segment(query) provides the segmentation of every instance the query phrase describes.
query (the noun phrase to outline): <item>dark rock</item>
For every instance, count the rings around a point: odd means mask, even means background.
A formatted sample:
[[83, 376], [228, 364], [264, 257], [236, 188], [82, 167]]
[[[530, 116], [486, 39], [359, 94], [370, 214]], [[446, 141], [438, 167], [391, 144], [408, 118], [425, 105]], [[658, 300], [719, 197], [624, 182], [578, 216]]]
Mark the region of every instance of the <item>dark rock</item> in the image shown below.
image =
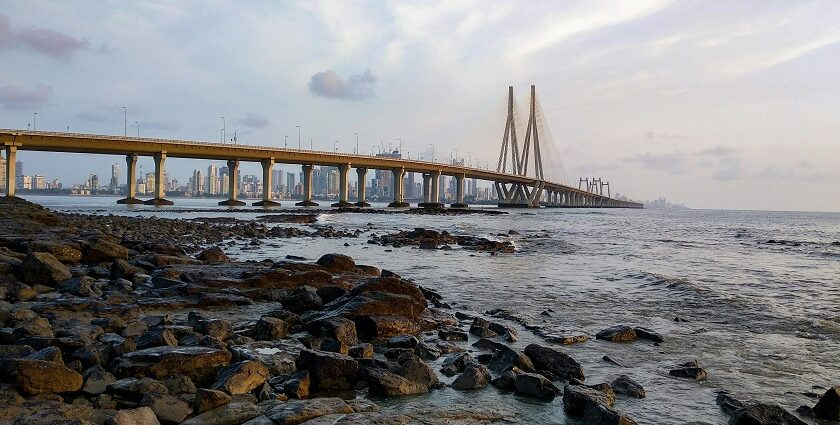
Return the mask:
[[428, 387], [418, 382], [412, 381], [402, 376], [390, 372], [384, 369], [372, 368], [374, 369], [367, 369], [367, 378], [371, 394], [385, 396], [396, 396], [407, 395], [424, 394], [429, 391]]
[[660, 343], [664, 342], [664, 338], [658, 333], [654, 331], [647, 328], [641, 327], [635, 327], [634, 330], [638, 338], [648, 340], [653, 342]]
[[507, 347], [496, 351], [488, 366], [492, 370], [500, 373], [511, 367], [515, 367], [525, 372], [535, 372], [536, 370], [530, 358], [522, 352]]
[[297, 366], [299, 370], [309, 370], [311, 382], [313, 389], [348, 389], [353, 388], [359, 366], [358, 362], [351, 357], [335, 353], [318, 352], [310, 350], [302, 350], [297, 361]]
[[456, 389], [466, 390], [483, 388], [487, 386], [491, 378], [489, 370], [485, 366], [474, 363], [469, 363], [461, 374], [452, 382], [451, 386]]
[[319, 309], [323, 304], [323, 302], [316, 292], [315, 288], [303, 285], [282, 300], [283, 307], [295, 313], [301, 313], [306, 311]]
[[207, 320], [198, 320], [194, 326], [197, 332], [216, 338], [222, 341], [229, 339], [233, 336], [233, 331], [231, 323], [229, 321], [221, 319], [211, 319]]
[[626, 375], [621, 375], [610, 384], [615, 393], [629, 396], [635, 398], [645, 398], [645, 391], [643, 387]]
[[813, 408], [812, 410], [816, 418], [835, 421], [840, 421], [840, 387], [832, 387], [827, 390]]
[[338, 353], [346, 355], [350, 354], [349, 353], [349, 347], [345, 344], [341, 342], [331, 338], [314, 338], [311, 342], [311, 349], [315, 350]]
[[356, 265], [352, 258], [348, 256], [340, 254], [325, 254], [316, 263], [323, 266], [329, 270], [337, 272], [346, 272], [355, 271]]
[[117, 381], [114, 375], [98, 365], [88, 368], [83, 374], [84, 384], [81, 390], [89, 394], [96, 395], [104, 393], [109, 385]]
[[438, 379], [436, 374], [428, 364], [415, 355], [408, 355], [399, 359], [399, 366], [397, 373], [410, 381], [418, 383], [430, 389], [438, 383]]
[[483, 338], [487, 338], [494, 337], [499, 334], [489, 328], [490, 322], [484, 319], [476, 317], [473, 321], [472, 325], [470, 326], [469, 333], [477, 336]]
[[372, 359], [374, 356], [374, 349], [372, 345], [368, 343], [363, 343], [349, 348], [348, 353], [351, 357], [359, 359]]
[[117, 412], [106, 421], [106, 425], [161, 425], [151, 407], [139, 407], [139, 408], [127, 410], [121, 410]]
[[317, 289], [316, 293], [320, 298], [324, 304], [327, 304], [338, 298], [348, 293], [343, 287], [329, 285], [328, 286], [324, 286]]
[[732, 395], [726, 392], [719, 392], [716, 397], [716, 402], [721, 409], [725, 414], [730, 415], [735, 411], [744, 407], [744, 403], [736, 398]]
[[279, 404], [269, 409], [265, 414], [275, 424], [300, 424], [321, 416], [337, 414], [349, 414], [353, 413], [352, 408], [342, 399], [335, 397], [329, 398], [318, 398], [307, 400], [291, 400], [287, 402]]
[[533, 373], [516, 373], [514, 379], [514, 388], [517, 393], [549, 401], [554, 399], [560, 392], [558, 388], [549, 380], [545, 377], [539, 374]]
[[515, 391], [515, 383], [516, 375], [521, 372], [514, 368], [510, 370], [506, 371], [498, 377], [491, 380], [491, 385], [501, 390], [511, 391]]
[[807, 424], [788, 412], [778, 405], [752, 402], [745, 405], [741, 408], [732, 412], [728, 425], [805, 425]]
[[198, 389], [194, 401], [193, 408], [196, 413], [200, 414], [205, 412], [227, 404], [231, 402], [231, 397], [222, 391], [206, 389]]
[[96, 279], [88, 276], [83, 276], [63, 281], [58, 286], [59, 291], [63, 293], [67, 293], [82, 297], [99, 297], [103, 295], [102, 286], [104, 285], [99, 284]]
[[556, 380], [568, 380], [574, 378], [582, 381], [585, 379], [583, 369], [581, 365], [571, 357], [561, 352], [548, 347], [540, 346], [536, 344], [530, 344], [523, 350], [533, 363], [536, 370], [551, 379]]
[[269, 375], [268, 369], [260, 361], [244, 361], [221, 368], [218, 373], [218, 378], [212, 389], [222, 390], [232, 395], [241, 394], [246, 394], [265, 383]]
[[124, 247], [118, 244], [101, 238], [96, 240], [84, 247], [82, 261], [86, 263], [92, 263], [111, 262], [117, 259], [128, 260], [128, 250]]
[[118, 380], [106, 386], [108, 392], [122, 396], [131, 400], [138, 401], [145, 395], [150, 394], [167, 394], [168, 390], [164, 384], [157, 380], [145, 377], [141, 379], [131, 377]]
[[417, 346], [418, 342], [417, 338], [412, 335], [399, 335], [389, 338], [387, 341], [387, 346], [393, 348], [413, 348]]
[[625, 325], [617, 325], [600, 331], [596, 335], [596, 339], [606, 340], [616, 342], [631, 342], [637, 339], [636, 331], [632, 327]]
[[135, 266], [131, 264], [127, 261], [122, 259], [117, 259], [111, 264], [110, 271], [110, 279], [118, 279], [123, 278], [130, 279], [138, 274], [144, 274], [145, 270], [139, 267]]
[[203, 261], [208, 264], [214, 264], [227, 263], [231, 261], [231, 260], [224, 252], [219, 246], [214, 246], [204, 250], [197, 255], [196, 259]]
[[189, 404], [180, 398], [170, 395], [152, 394], [148, 394], [140, 400], [140, 405], [151, 408], [158, 420], [163, 424], [178, 424], [184, 421], [193, 411]]
[[309, 371], [303, 370], [294, 374], [288, 379], [282, 383], [282, 392], [289, 397], [301, 399], [309, 397], [310, 379]]
[[572, 417], [582, 418], [586, 423], [599, 424], [632, 425], [636, 423], [629, 418], [618, 412], [612, 408], [613, 400], [606, 394], [593, 388], [581, 385], [566, 385], [564, 388], [563, 399], [563, 403], [566, 414]]
[[197, 390], [196, 387], [190, 378], [184, 375], [176, 375], [166, 378], [163, 382], [167, 388], [169, 393], [174, 395], [187, 394], [195, 394]]
[[441, 368], [442, 373], [447, 376], [453, 376], [464, 371], [468, 364], [475, 363], [470, 353], [462, 352], [460, 353], [455, 353], [447, 357], [443, 362]]
[[117, 376], [141, 376], [145, 375], [160, 379], [179, 374], [189, 376], [197, 385], [205, 385], [214, 382], [218, 369], [229, 364], [231, 359], [231, 353], [226, 350], [217, 349], [206, 347], [177, 347], [161, 346], [130, 352], [115, 360], [112, 365], [112, 369]]
[[22, 262], [18, 273], [20, 278], [24, 283], [33, 284], [44, 284], [54, 286], [63, 281], [72, 278], [72, 275], [68, 268], [51, 254], [44, 252], [36, 252], [28, 254]]
[[252, 401], [257, 401], [253, 398], [243, 401], [235, 401], [205, 412], [191, 418], [181, 423], [181, 425], [232, 425], [245, 423], [261, 415], [262, 409], [256, 406]]
[[688, 362], [679, 365], [679, 367], [669, 371], [669, 375], [676, 377], [692, 379], [699, 381], [704, 381], [707, 377], [707, 372], [701, 367], [699, 365], [696, 360]]
[[459, 329], [440, 329], [438, 332], [438, 336], [441, 340], [448, 341], [468, 341], [468, 333], [464, 332]]
[[283, 320], [278, 318], [263, 315], [257, 323], [255, 329], [255, 339], [260, 340], [269, 341], [282, 339], [289, 333], [289, 324]]
[[161, 346], [178, 346], [178, 340], [172, 331], [164, 328], [162, 329], [154, 329], [143, 334], [136, 338], [135, 341], [138, 349], [142, 349]]
[[313, 323], [311, 327], [313, 334], [317, 336], [332, 338], [345, 344], [349, 347], [354, 346], [358, 344], [358, 340], [356, 328], [356, 324], [351, 320], [341, 317], [335, 317], [318, 321]]

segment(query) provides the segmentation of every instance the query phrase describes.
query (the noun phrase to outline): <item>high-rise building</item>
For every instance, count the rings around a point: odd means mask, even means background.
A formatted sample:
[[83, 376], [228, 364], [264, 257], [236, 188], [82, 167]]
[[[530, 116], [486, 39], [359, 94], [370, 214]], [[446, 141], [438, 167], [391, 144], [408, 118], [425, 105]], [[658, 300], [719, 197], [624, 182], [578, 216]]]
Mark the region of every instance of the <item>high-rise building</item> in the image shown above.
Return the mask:
[[34, 178], [34, 188], [39, 190], [43, 190], [47, 189], [47, 185], [45, 177], [41, 175], [35, 175]]
[[218, 174], [218, 167], [212, 164], [208, 166], [207, 175], [207, 183], [205, 187], [206, 193], [212, 196], [220, 193]]
[[6, 161], [4, 157], [0, 156], [0, 189], [6, 189]]
[[89, 175], [88, 183], [88, 187], [91, 191], [92, 193], [98, 191], [99, 189], [99, 184], [98, 175], [94, 174]]
[[146, 174], [145, 183], [145, 193], [148, 194], [153, 194], [156, 186], [155, 185], [155, 173], [148, 173]]
[[119, 164], [113, 164], [111, 168], [111, 173], [110, 188], [112, 192], [116, 193], [119, 188]]
[[272, 185], [271, 190], [276, 193], [281, 192], [281, 187], [285, 185], [285, 172], [280, 169], [273, 169], [272, 172]]
[[23, 173], [23, 165], [22, 161], [16, 161], [15, 165], [16, 169], [15, 177], [21, 176], [25, 175]]
[[335, 195], [339, 193], [339, 174], [337, 169], [330, 169], [327, 173], [327, 195]]
[[291, 196], [295, 194], [294, 191], [296, 185], [295, 182], [295, 174], [290, 172], [291, 173], [287, 173], [286, 180], [286, 186], [287, 194]]
[[204, 195], [205, 192], [204, 181], [201, 170], [199, 169], [195, 169], [191, 181], [192, 185], [191, 186], [191, 192], [192, 196], [197, 197]]

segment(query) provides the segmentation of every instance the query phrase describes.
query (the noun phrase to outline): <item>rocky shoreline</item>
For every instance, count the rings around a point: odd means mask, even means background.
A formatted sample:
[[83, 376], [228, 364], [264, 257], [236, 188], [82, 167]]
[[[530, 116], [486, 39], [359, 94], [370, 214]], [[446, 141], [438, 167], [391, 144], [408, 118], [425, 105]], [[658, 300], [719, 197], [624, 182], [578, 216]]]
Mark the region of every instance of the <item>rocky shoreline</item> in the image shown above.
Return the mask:
[[[295, 227], [267, 226], [265, 222], [314, 225], [313, 219], [274, 214], [260, 222], [209, 219], [179, 220], [55, 213], [20, 199], [4, 199], [0, 209], [0, 423], [31, 424], [305, 424], [517, 423], [515, 412], [468, 405], [437, 407], [410, 403], [387, 410], [371, 400], [430, 393], [447, 386], [459, 391], [500, 391], [545, 402], [561, 397], [566, 415], [591, 424], [634, 424], [634, 420], [615, 408], [617, 398], [645, 398], [645, 389], [626, 374], [609, 383], [585, 384], [585, 371], [575, 359], [563, 352], [561, 345], [587, 343], [587, 334], [559, 335], [521, 319], [514, 311], [494, 310], [481, 314], [454, 310], [439, 294], [387, 270], [359, 264], [342, 254], [326, 254], [313, 263], [293, 258], [255, 262], [232, 262], [220, 245], [227, 240], [252, 241], [257, 247], [262, 239], [290, 237], [358, 237], [359, 233], [320, 227], [306, 230]], [[512, 243], [419, 229], [371, 237], [369, 243], [435, 249], [457, 246], [494, 253], [513, 253]], [[741, 400], [722, 392], [716, 400], [733, 424], [797, 424], [805, 423], [776, 405]], [[655, 345], [666, 342], [656, 331], [642, 327], [619, 325], [598, 332], [595, 338], [620, 344], [642, 339]], [[840, 420], [840, 391], [832, 387], [813, 408], [802, 408], [800, 415]], [[675, 379], [704, 380], [708, 373], [695, 361], [687, 361], [667, 371]], [[542, 337], [546, 344], [528, 344], [522, 351], [511, 347], [518, 337], [515, 324]]]

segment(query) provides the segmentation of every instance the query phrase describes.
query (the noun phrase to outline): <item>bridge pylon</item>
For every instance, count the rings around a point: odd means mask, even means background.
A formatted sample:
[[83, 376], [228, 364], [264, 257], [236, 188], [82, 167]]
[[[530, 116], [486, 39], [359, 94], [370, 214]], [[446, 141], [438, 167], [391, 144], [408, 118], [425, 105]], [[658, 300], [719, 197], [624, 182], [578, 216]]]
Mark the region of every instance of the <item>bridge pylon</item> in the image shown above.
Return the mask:
[[527, 176], [533, 150], [534, 180], [532, 184], [497, 182], [495, 185], [500, 207], [514, 207], [539, 208], [545, 181], [539, 139], [539, 133], [536, 118], [536, 101], [535, 86], [531, 85], [529, 112], [529, 117], [521, 154], [517, 136], [514, 109], [513, 87], [509, 86], [508, 107], [508, 113], [496, 172], [508, 173], [508, 163], [510, 163], [510, 174], [518, 176]]

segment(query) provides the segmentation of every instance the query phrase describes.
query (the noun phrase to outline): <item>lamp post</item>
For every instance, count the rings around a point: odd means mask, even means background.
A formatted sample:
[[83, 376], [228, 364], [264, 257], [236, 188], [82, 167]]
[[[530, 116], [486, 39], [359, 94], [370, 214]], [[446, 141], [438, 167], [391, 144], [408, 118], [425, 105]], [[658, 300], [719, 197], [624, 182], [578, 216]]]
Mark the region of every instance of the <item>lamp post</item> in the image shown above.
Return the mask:
[[139, 139], [140, 135], [140, 123], [135, 121], [134, 124], [138, 125], [137, 126], [137, 136]]
[[284, 137], [284, 148], [287, 148], [287, 140], [288, 136], [286, 134]]
[[334, 141], [334, 152], [337, 153], [337, 145], [338, 141]]
[[222, 135], [221, 140], [224, 145], [224, 142], [226, 134], [225, 135], [226, 130], [226, 126], [225, 117], [223, 116], [219, 117], [221, 118], [223, 122]]
[[310, 141], [310, 150], [314, 150], [313, 147], [313, 139], [311, 136]]
[[235, 146], [237, 143], [237, 137], [238, 129], [235, 129], [234, 136], [234, 138], [232, 140], [234, 143]]
[[359, 141], [358, 132], [354, 132], [354, 134], [356, 138], [356, 144], [355, 153], [358, 154], [359, 154]]
[[300, 151], [301, 147], [301, 129], [299, 125], [297, 125], [298, 133], [298, 148]]
[[124, 111], [124, 137], [127, 137], [127, 109], [124, 105], [122, 108]]
[[33, 114], [33, 118], [32, 131], [36, 131], [36, 124], [37, 112], [34, 112]]

